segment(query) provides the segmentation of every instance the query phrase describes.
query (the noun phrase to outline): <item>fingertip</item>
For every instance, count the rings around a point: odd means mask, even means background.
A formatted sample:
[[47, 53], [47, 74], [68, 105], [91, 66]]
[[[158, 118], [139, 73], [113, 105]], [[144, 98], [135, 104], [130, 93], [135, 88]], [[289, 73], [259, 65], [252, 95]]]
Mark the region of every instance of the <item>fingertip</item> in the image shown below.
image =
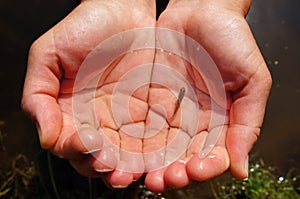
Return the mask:
[[164, 178], [166, 183], [169, 187], [180, 188], [181, 188], [189, 184], [189, 178], [186, 171], [186, 166], [184, 163], [177, 161], [179, 162], [175, 162], [169, 166], [166, 170], [164, 174]]
[[78, 136], [79, 140], [78, 145], [82, 145], [81, 153], [82, 152], [87, 154], [93, 152], [98, 151], [102, 148], [103, 144], [103, 140], [102, 133], [98, 132], [95, 128], [91, 126], [86, 125], [78, 129]]
[[53, 148], [55, 144], [57, 141], [58, 137], [55, 138], [57, 139], [52, 139], [54, 138], [50, 139], [48, 138], [47, 133], [43, 132], [37, 123], [36, 127], [37, 125], [37, 129], [39, 137], [40, 144], [43, 149], [48, 149]]
[[[59, 138], [59, 139], [55, 145], [52, 149], [52, 152], [59, 157], [73, 160], [75, 159], [79, 159], [83, 156], [94, 154], [98, 151], [100, 151], [102, 147], [102, 136], [98, 134], [98, 132], [94, 129], [86, 129], [79, 132], [72, 128], [74, 127], [67, 128], [65, 127], [62, 132]], [[105, 153], [104, 156], [105, 158]]]
[[118, 161], [113, 150], [111, 148], [107, 147], [103, 147], [102, 149], [98, 151], [91, 154], [92, 158], [92, 160], [91, 164], [96, 171], [101, 172], [107, 172], [112, 171], [117, 167]]
[[226, 150], [222, 147], [215, 147], [212, 152], [211, 152], [204, 158], [200, 158], [199, 155], [194, 155], [188, 162], [186, 168], [188, 176], [192, 179], [201, 182], [218, 176], [225, 172], [229, 167], [230, 163], [228, 155]]
[[40, 143], [42, 148], [46, 149], [50, 149], [54, 147], [57, 141], [62, 129], [62, 116], [57, 104], [53, 104], [49, 102], [49, 105], [45, 105], [48, 106], [42, 110], [38, 110], [41, 108], [37, 108], [36, 112], [37, 112], [35, 117], [37, 130], [38, 132]]
[[133, 174], [127, 163], [123, 161], [119, 161], [117, 165], [116, 169], [109, 173], [108, 174], [106, 179], [109, 184], [114, 188], [125, 188], [129, 186], [133, 181], [134, 179]]
[[32, 85], [29, 82], [27, 86], [24, 85], [24, 89], [22, 98], [21, 103], [21, 107], [24, 113], [33, 120], [36, 124], [41, 146], [43, 148], [48, 149], [52, 148], [55, 144], [61, 131], [62, 127], [62, 115], [61, 110], [58, 104], [56, 99], [49, 95], [41, 93], [37, 93], [37, 91], [32, 91], [36, 85]]
[[231, 164], [230, 169], [230, 173], [231, 171], [232, 176], [240, 180], [244, 180], [244, 179], [248, 178], [248, 169], [249, 165], [248, 156], [247, 156], [244, 161], [245, 162], [243, 162], [239, 164], [235, 163], [236, 164]]
[[203, 181], [207, 179], [209, 179], [209, 174], [207, 172], [203, 172], [204, 170], [204, 164], [202, 160], [200, 160], [200, 158], [195, 155], [188, 161], [187, 166], [187, 173], [190, 178], [199, 182]]
[[107, 178], [107, 182], [114, 188], [125, 188], [129, 186], [133, 181], [133, 174], [125, 171], [119, 170], [115, 170], [109, 173], [108, 172]]
[[165, 170], [163, 169], [155, 171], [154, 171], [147, 173], [145, 180], [145, 184], [147, 188], [148, 189], [154, 192], [158, 192], [159, 193], [164, 192], [167, 188], [167, 184], [165, 182], [164, 178], [164, 174]]
[[248, 177], [248, 165], [249, 160], [248, 155], [253, 146], [257, 140], [259, 133], [260, 129], [258, 128], [252, 128], [244, 126], [238, 125], [233, 126], [229, 127], [226, 139], [226, 147], [228, 151], [230, 159], [230, 171], [232, 175], [236, 178], [240, 179], [244, 179]]

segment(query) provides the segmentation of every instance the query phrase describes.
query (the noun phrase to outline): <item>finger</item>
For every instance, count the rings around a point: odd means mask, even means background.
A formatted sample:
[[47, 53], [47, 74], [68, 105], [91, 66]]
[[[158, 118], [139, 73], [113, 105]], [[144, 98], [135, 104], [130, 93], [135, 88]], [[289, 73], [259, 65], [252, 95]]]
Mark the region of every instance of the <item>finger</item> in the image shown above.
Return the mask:
[[72, 126], [68, 125], [65, 124], [62, 129], [62, 132], [59, 137], [55, 145], [51, 150], [54, 154], [62, 158], [73, 160], [81, 159], [81, 157], [85, 154], [89, 154], [99, 150], [102, 149], [103, 145], [103, 129], [96, 130], [92, 126], [86, 125], [84, 125], [78, 129], [75, 130], [73, 124]]
[[[191, 156], [191, 154], [190, 153], [191, 158], [187, 163], [186, 168], [188, 176], [192, 179], [198, 181], [204, 181], [215, 177], [220, 175], [224, 172], [229, 168], [229, 157], [225, 147], [225, 141], [227, 128], [223, 127], [220, 137], [218, 141], [212, 150], [203, 158], [200, 154], [199, 148], [196, 150], [191, 148], [191, 152], [194, 151], [196, 152]], [[196, 143], [200, 143], [200, 146], [204, 144], [202, 140], [205, 135], [204, 133], [201, 135], [196, 137], [194, 141]], [[196, 146], [193, 143], [192, 145]]]
[[185, 163], [180, 161], [177, 161], [167, 167], [165, 172], [164, 175], [165, 182], [169, 187], [182, 188], [188, 185], [189, 183], [189, 178], [186, 171], [186, 165]]
[[[117, 168], [118, 161], [120, 157], [119, 158], [120, 141], [119, 137], [118, 132], [115, 131], [109, 128], [104, 128], [101, 130], [103, 134], [103, 136], [101, 136], [102, 142], [102, 146], [100, 150], [91, 151], [90, 155], [94, 157], [91, 162], [87, 163], [91, 166], [97, 171], [100, 172], [106, 172], [111, 171]], [[87, 146], [91, 146], [92, 145], [87, 142]]]
[[199, 156], [195, 155], [194, 155], [187, 164], [187, 173], [190, 178], [199, 182], [211, 179], [222, 174], [223, 173], [228, 169], [229, 165], [229, 160], [228, 155], [224, 147], [217, 146], [213, 148], [213, 149], [208, 156], [203, 159], [199, 158]]
[[248, 154], [256, 141], [259, 134], [260, 129], [258, 128], [252, 128], [247, 126], [241, 125], [231, 125], [228, 130], [226, 142], [226, 146], [229, 153], [231, 163], [230, 166], [230, 170], [233, 176], [234, 176], [239, 179], [244, 179], [248, 177]]
[[166, 154], [165, 150], [165, 146], [168, 134], [168, 126], [164, 126], [157, 134], [151, 137], [143, 139], [143, 155], [144, 159], [145, 171], [148, 172], [156, 170], [164, 167], [165, 163], [164, 158]]
[[126, 172], [131, 168], [129, 168], [127, 163], [123, 161], [119, 161], [116, 169], [108, 174], [106, 179], [109, 184], [114, 188], [124, 188], [128, 186], [132, 183], [134, 179], [133, 174], [132, 172]]
[[54, 45], [48, 33], [34, 43], [30, 50], [27, 72], [24, 87], [22, 101], [22, 107], [25, 112], [36, 121], [39, 133], [40, 141], [43, 148], [51, 148], [55, 143], [61, 130], [62, 124], [62, 115], [58, 104], [57, 103], [57, 99], [59, 91], [59, 80], [62, 74], [61, 70], [58, 63], [58, 58], [56, 54]]
[[186, 171], [186, 165], [185, 163], [187, 158], [186, 155], [186, 150], [189, 146], [190, 138], [185, 132], [180, 129], [175, 128], [171, 128], [170, 127], [166, 145], [165, 160], [165, 165], [169, 165], [165, 169], [164, 178], [165, 182], [168, 186], [177, 188], [181, 188], [189, 184], [189, 178]]
[[147, 173], [145, 180], [145, 184], [147, 188], [148, 189], [155, 192], [162, 192], [166, 190], [167, 188], [167, 184], [165, 183], [164, 176], [165, 169], [161, 169], [159, 170], [158, 170]]
[[[152, 130], [148, 130], [143, 141], [143, 149], [145, 165], [145, 170], [149, 172], [146, 176], [145, 180], [145, 184], [149, 190], [156, 192], [163, 192], [167, 187], [164, 178], [165, 167], [168, 161], [167, 162], [168, 157], [172, 160], [172, 153], [168, 153], [168, 149], [166, 149], [167, 140], [170, 134], [168, 125], [165, 121], [166, 116], [169, 110], [164, 109], [163, 105], [159, 105], [154, 103], [156, 98], [152, 98], [154, 95], [150, 95], [151, 97], [148, 103], [152, 105], [150, 110], [146, 122], [149, 126], [145, 126]], [[174, 147], [176, 145], [171, 145]]]
[[121, 139], [120, 144], [121, 142], [120, 159], [120, 160], [126, 162], [130, 170], [126, 171], [133, 174], [134, 180], [136, 180], [140, 177], [141, 177], [145, 170], [144, 161], [142, 151], [142, 140], [137, 138], [135, 138], [127, 134], [121, 129], [119, 133], [119, 135]]
[[233, 175], [238, 178], [241, 179], [247, 178], [248, 174], [248, 154], [251, 149], [256, 141], [259, 135], [261, 126], [263, 121], [264, 113], [269, 92], [271, 84], [271, 79], [267, 67], [263, 64], [256, 72], [251, 78], [246, 86], [239, 92], [234, 94], [233, 98], [233, 102], [230, 111], [230, 123], [227, 135], [226, 144], [230, 157], [231, 164], [230, 169]]
[[164, 175], [164, 179], [166, 183], [169, 187], [181, 188], [189, 184], [190, 180], [190, 178], [187, 172], [187, 168], [186, 167], [189, 160], [196, 155], [197, 157], [200, 153], [200, 151], [203, 147], [207, 136], [207, 131], [202, 131], [193, 137], [193, 138], [190, 142], [187, 152], [180, 159], [180, 160], [173, 163], [167, 167]]
[[[83, 154], [82, 150], [87, 150], [83, 145], [78, 135], [77, 137], [77, 141], [75, 141], [77, 136], [73, 136], [66, 145], [70, 148], [65, 148], [61, 150], [61, 154], [63, 154], [68, 158], [66, 159], [71, 159], [70, 162], [75, 169], [81, 174], [85, 176], [94, 178], [99, 177], [105, 177], [107, 172], [111, 172], [116, 169], [121, 169], [120, 165], [124, 167], [124, 164], [118, 165], [118, 157], [115, 155], [118, 151], [117, 147], [111, 144], [106, 139], [105, 142], [106, 142], [100, 150], [93, 151], [95, 150], [90, 151], [86, 154]], [[111, 177], [113, 183], [117, 183], [114, 181], [116, 178], [120, 178], [120, 172], [114, 172], [115, 174]], [[108, 129], [105, 129], [105, 133], [114, 133], [114, 131], [108, 131]], [[121, 184], [125, 186], [123, 181]], [[88, 144], [89, 148], [92, 145]], [[92, 137], [91, 135], [86, 137]], [[129, 177], [126, 174], [125, 177]], [[95, 141], [94, 139], [91, 141]]]
[[105, 177], [107, 173], [112, 171], [117, 168], [117, 163], [118, 161], [114, 155], [115, 152], [110, 147], [104, 146], [101, 150], [88, 154], [83, 155], [83, 154], [76, 156], [78, 158], [75, 160], [70, 160], [71, 165], [82, 175], [88, 177], [94, 178], [101, 177]]

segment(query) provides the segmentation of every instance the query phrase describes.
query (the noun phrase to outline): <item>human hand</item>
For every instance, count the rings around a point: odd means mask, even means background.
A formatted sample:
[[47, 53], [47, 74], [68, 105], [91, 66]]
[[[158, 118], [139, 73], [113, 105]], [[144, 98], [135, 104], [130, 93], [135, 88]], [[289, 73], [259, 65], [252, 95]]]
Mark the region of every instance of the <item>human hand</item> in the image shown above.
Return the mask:
[[[82, 2], [79, 6], [64, 19], [42, 36], [32, 45], [29, 56], [28, 65], [22, 100], [22, 107], [37, 123], [41, 146], [50, 150], [56, 155], [70, 160], [71, 164], [83, 175], [91, 177], [98, 177], [103, 176], [103, 171], [113, 169], [97, 162], [95, 157], [102, 158], [109, 157], [106, 150], [93, 155], [88, 155], [87, 153], [102, 147], [103, 140], [98, 136], [97, 131], [88, 128], [87, 133], [82, 133], [80, 137], [74, 125], [73, 104], [72, 98], [73, 86], [79, 69], [86, 56], [100, 43], [111, 36], [124, 31], [136, 28], [151, 27], [155, 27], [155, 3], [152, 1], [130, 1], [126, 0], [122, 1], [117, 0], [109, 1], [87, 0]], [[107, 86], [103, 86], [102, 92], [108, 92], [107, 99], [99, 97], [98, 103], [101, 104], [100, 123], [108, 129], [111, 137], [118, 136], [114, 130], [113, 120], [109, 116], [109, 93], [112, 92], [109, 84], [113, 85], [123, 73], [125, 73], [132, 66], [138, 65], [140, 61], [152, 62], [154, 55], [153, 50], [146, 50], [137, 55], [126, 55], [122, 57], [116, 62], [111, 67], [110, 71], [106, 78]], [[124, 187], [131, 183], [134, 178], [138, 178], [141, 174], [134, 174], [120, 171], [111, 172], [107, 179], [108, 183], [114, 186]], [[148, 91], [139, 93], [141, 99], [145, 99]], [[116, 164], [113, 158], [111, 161], [112, 166]], [[141, 100], [138, 106], [145, 106]], [[86, 142], [92, 144], [87, 149]], [[125, 140], [122, 147], [126, 148]]]
[[[180, 159], [187, 163], [177, 161], [167, 168], [154, 172], [149, 173], [146, 178], [146, 185], [156, 190], [163, 190], [168, 186], [182, 187], [188, 184], [189, 180], [203, 181], [214, 177], [223, 173], [229, 168], [232, 174], [239, 179], [245, 179], [248, 175], [248, 154], [259, 135], [264, 116], [264, 112], [271, 85], [271, 77], [263, 58], [256, 44], [245, 18], [250, 5], [250, 1], [228, 1], [224, 0], [214, 1], [184, 0], [171, 0], [168, 6], [158, 19], [157, 26], [170, 29], [181, 32], [195, 40], [205, 48], [215, 62], [222, 77], [227, 97], [227, 105], [223, 106], [228, 112], [228, 123], [224, 124], [222, 133], [218, 141], [210, 153], [204, 158], [199, 158], [199, 152], [201, 144], [206, 137], [202, 135], [207, 131], [209, 121], [205, 120], [209, 111], [209, 106], [204, 104], [206, 104], [205, 97], [200, 97], [207, 95], [215, 101], [219, 101], [210, 95], [201, 76], [190, 69], [190, 64], [165, 54], [156, 55], [156, 62], [163, 64], [170, 64], [182, 71], [192, 71], [194, 72], [182, 72], [188, 74], [191, 84], [194, 85], [195, 90], [200, 90], [204, 95], [199, 92], [198, 96], [200, 105], [205, 112], [199, 113], [199, 122], [204, 122], [198, 130], [198, 134], [194, 138], [194, 142], [199, 144], [192, 144], [185, 155]], [[150, 185], [154, 180], [158, 183], [152, 183], [155, 187]]]
[[[24, 109], [38, 122], [41, 143], [43, 147], [51, 149], [56, 155], [69, 159], [72, 165], [83, 175], [93, 177], [101, 177], [103, 171], [114, 170], [105, 177], [110, 184], [116, 187], [125, 187], [140, 176], [142, 172], [136, 173], [129, 172], [117, 163], [116, 159], [106, 157], [113, 157], [109, 150], [98, 150], [107, 142], [100, 138], [97, 131], [90, 128], [79, 136], [73, 123], [72, 96], [72, 90], [79, 67], [88, 54], [99, 43], [110, 36], [123, 31], [141, 27], [155, 27], [154, 5], [147, 2], [140, 5], [132, 5], [114, 1], [107, 3], [92, 1], [86, 1], [75, 10], [70, 15], [38, 40], [33, 46], [30, 54], [22, 104]], [[165, 59], [163, 54], [155, 56], [153, 50], [145, 50], [136, 55], [128, 55], [124, 56], [111, 66], [104, 81], [99, 86], [99, 95], [96, 101], [96, 105], [100, 110], [97, 117], [104, 134], [117, 146], [125, 150], [139, 153], [151, 150], [151, 146], [164, 147], [168, 138], [168, 132], [164, 131], [160, 134], [144, 141], [127, 136], [114, 122], [110, 101], [110, 97], [104, 98], [105, 94], [111, 95], [114, 89], [108, 85], [116, 84], [124, 73], [140, 64], [153, 62], [154, 55], [157, 63], [165, 63], [171, 61]], [[170, 166], [159, 171], [149, 172], [146, 178], [146, 185], [151, 189], [157, 191], [163, 191], [167, 185], [181, 187], [187, 184], [190, 178], [197, 180], [205, 180], [220, 174], [228, 168], [228, 154], [224, 151], [225, 139], [225, 132], [224, 130], [217, 145], [212, 152], [216, 158], [207, 159], [205, 164], [213, 167], [203, 169], [198, 167], [200, 159], [193, 155], [199, 151], [199, 143], [203, 142], [203, 132], [196, 135], [194, 141], [183, 160], [189, 161], [186, 165], [180, 162], [176, 162]], [[148, 105], [162, 104], [167, 112], [166, 119], [175, 121], [176, 128], [176, 117], [172, 119], [174, 112], [174, 105], [176, 101], [168, 92], [155, 87], [142, 87], [133, 95], [137, 100], [133, 100], [130, 110], [133, 122], [144, 121], [147, 117]], [[159, 26], [174, 29], [182, 32], [182, 23], [190, 17], [182, 18], [176, 22], [171, 20], [177, 13], [168, 12], [174, 8], [171, 3], [158, 22]], [[205, 45], [203, 41], [189, 33], [188, 35], [194, 38], [205, 47], [211, 53], [217, 64], [223, 62], [220, 57], [214, 56], [209, 50], [209, 46], [218, 45], [218, 42]], [[239, 82], [229, 82], [228, 92], [233, 84], [241, 88], [238, 84], [243, 84], [247, 77]], [[235, 151], [236, 143], [232, 141], [232, 149], [228, 148], [229, 153]], [[202, 98], [205, 109], [209, 106], [208, 99]], [[260, 107], [264, 107], [268, 92], [267, 90]], [[110, 9], [116, 10], [117, 16], [112, 15], [112, 11], [105, 14]], [[239, 168], [232, 167], [233, 172], [239, 173]], [[225, 71], [220, 73], [229, 74], [236, 71]], [[144, 74], [146, 79], [151, 78], [151, 74]], [[198, 83], [197, 87], [206, 89], [202, 84]], [[246, 151], [251, 148], [249, 143], [245, 147]], [[193, 75], [194, 81], [202, 79]], [[85, 153], [96, 151], [90, 156]], [[180, 66], [186, 71], [186, 64]], [[205, 113], [198, 117], [208, 117]], [[109, 166], [102, 164], [104, 162], [109, 162]], [[237, 136], [230, 136], [234, 139], [240, 138]], [[186, 29], [192, 31], [194, 27]], [[186, 166], [188, 173], [184, 173]], [[236, 77], [241, 74], [232, 74]], [[199, 174], [205, 171], [206, 175]], [[146, 12], [138, 12], [143, 9]], [[202, 127], [204, 131], [206, 123]], [[130, 160], [124, 160], [127, 164]], [[241, 165], [238, 161], [235, 165]], [[142, 171], [141, 167], [136, 169]], [[88, 147], [85, 143], [90, 143]]]

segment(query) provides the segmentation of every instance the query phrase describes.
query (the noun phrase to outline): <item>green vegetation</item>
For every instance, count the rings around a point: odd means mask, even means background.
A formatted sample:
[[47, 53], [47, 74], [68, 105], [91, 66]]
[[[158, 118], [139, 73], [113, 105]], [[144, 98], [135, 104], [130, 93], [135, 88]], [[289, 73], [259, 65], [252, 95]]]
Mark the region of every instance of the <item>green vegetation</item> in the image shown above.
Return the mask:
[[299, 181], [300, 173], [299, 169], [292, 168], [285, 176], [281, 175], [276, 175], [277, 172], [275, 168], [265, 165], [261, 159], [260, 161], [250, 164], [249, 173], [249, 178], [245, 180], [238, 180], [233, 178], [222, 183], [220, 182], [211, 182], [213, 193], [216, 199], [300, 199], [300, 186]]
[[34, 164], [27, 159], [24, 155], [20, 154], [12, 161], [10, 169], [9, 167], [6, 172], [3, 168], [1, 168], [0, 177], [0, 198], [11, 198], [9, 199], [18, 198], [22, 198], [24, 197], [24, 193], [27, 193], [30, 188], [30, 184], [36, 175], [36, 172]]
[[[119, 190], [114, 190], [104, 187], [103, 184], [99, 186], [99, 180], [93, 179], [86, 179], [87, 190], [64, 190], [63, 187], [58, 187], [55, 177], [51, 152], [43, 151], [41, 154], [45, 155], [47, 162], [46, 175], [41, 173], [40, 166], [29, 161], [24, 155], [20, 154], [12, 160], [9, 167], [4, 168], [1, 165], [0, 178], [0, 199], [32, 198], [49, 199], [70, 199], [74, 198], [79, 199], [106, 199], [110, 198], [119, 199], [127, 198], [134, 199], [154, 199], [199, 198], [198, 193], [209, 187], [203, 188], [202, 184], [198, 183], [183, 189], [172, 189], [162, 194], [150, 192], [143, 184], [143, 178], [125, 189]], [[291, 169], [285, 176], [279, 175], [275, 168], [266, 165], [261, 160], [250, 164], [249, 173], [249, 178], [245, 180], [238, 180], [230, 177], [230, 174], [226, 174], [209, 182], [211, 189], [211, 198], [222, 199], [300, 199], [300, 188], [299, 181], [300, 173], [299, 169]], [[47, 174], [49, 183], [44, 181]], [[100, 188], [101, 192], [98, 191]]]

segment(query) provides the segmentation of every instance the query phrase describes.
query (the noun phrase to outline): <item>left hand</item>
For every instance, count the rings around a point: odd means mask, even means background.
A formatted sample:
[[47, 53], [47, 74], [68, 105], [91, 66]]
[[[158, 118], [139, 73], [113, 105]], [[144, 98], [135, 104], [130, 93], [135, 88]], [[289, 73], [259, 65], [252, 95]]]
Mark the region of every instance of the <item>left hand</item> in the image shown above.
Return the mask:
[[[159, 18], [157, 24], [158, 27], [166, 28], [178, 31], [194, 39], [205, 48], [215, 62], [222, 77], [227, 97], [228, 123], [225, 123], [221, 137], [210, 153], [203, 159], [199, 158], [200, 143], [203, 143], [203, 135], [208, 129], [209, 120], [205, 120], [205, 114], [210, 114], [210, 110], [209, 105], [205, 106], [206, 102], [211, 100], [216, 100], [207, 90], [200, 74], [192, 70], [190, 64], [165, 54], [156, 55], [156, 62], [164, 64], [172, 65], [185, 73], [196, 90], [200, 91], [198, 97], [200, 105], [204, 111], [199, 113], [199, 120], [202, 124], [194, 138], [194, 143], [191, 144], [186, 154], [181, 158], [185, 163], [178, 161], [165, 169], [147, 174], [146, 184], [153, 189], [163, 191], [168, 185], [174, 187], [182, 187], [188, 184], [190, 179], [198, 181], [202, 181], [210, 179], [221, 174], [229, 168], [234, 177], [241, 179], [247, 178], [248, 174], [248, 154], [259, 135], [264, 115], [265, 108], [271, 85], [271, 77], [263, 58], [247, 23], [245, 17], [248, 11], [250, 4], [249, 0], [239, 1], [222, 0], [214, 1], [186, 0], [170, 0], [169, 5]], [[152, 182], [157, 180], [157, 184]]]

